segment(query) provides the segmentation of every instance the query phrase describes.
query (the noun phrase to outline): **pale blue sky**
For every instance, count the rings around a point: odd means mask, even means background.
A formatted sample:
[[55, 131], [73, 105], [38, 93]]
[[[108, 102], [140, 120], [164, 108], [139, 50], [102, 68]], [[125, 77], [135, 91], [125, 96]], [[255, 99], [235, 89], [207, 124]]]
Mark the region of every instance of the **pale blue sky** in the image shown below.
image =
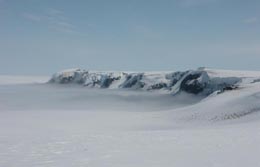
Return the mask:
[[74, 0], [0, 0], [0, 74], [51, 74], [62, 69], [78, 67], [86, 69], [99, 70], [153, 71], [158, 70], [181, 70], [205, 66], [215, 68], [250, 70], [260, 70], [260, 0], [254, 0]]

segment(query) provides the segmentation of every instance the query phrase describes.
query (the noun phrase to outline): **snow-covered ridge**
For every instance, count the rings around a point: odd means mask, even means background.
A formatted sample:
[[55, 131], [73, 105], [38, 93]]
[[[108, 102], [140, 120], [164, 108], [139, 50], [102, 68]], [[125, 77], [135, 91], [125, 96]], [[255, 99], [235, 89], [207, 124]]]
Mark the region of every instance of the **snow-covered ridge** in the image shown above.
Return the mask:
[[121, 88], [147, 90], [161, 90], [168, 91], [174, 94], [180, 92], [178, 91], [183, 91], [194, 94], [199, 94], [208, 95], [216, 91], [221, 92], [227, 90], [231, 90], [238, 87], [242, 84], [249, 83], [256, 81], [260, 76], [260, 72], [245, 72], [221, 70], [215, 70], [203, 68], [199, 68], [196, 70], [192, 70], [172, 72], [102, 72], [90, 71], [78, 69], [71, 69], [62, 71], [57, 73], [53, 75], [49, 82], [49, 83], [68, 84], [78, 84], [87, 87], [105, 88], [112, 89], [117, 89]]

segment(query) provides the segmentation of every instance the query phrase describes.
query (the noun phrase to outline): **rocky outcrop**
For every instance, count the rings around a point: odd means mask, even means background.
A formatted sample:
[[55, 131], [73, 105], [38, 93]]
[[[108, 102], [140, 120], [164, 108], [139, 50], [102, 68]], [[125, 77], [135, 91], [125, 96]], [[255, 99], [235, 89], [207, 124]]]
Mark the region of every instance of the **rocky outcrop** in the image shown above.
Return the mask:
[[241, 78], [233, 77], [224, 77], [222, 78], [218, 77], [210, 78], [210, 77], [206, 71], [193, 71], [186, 75], [185, 77], [182, 81], [180, 85], [180, 90], [190, 93], [195, 94], [201, 94], [208, 95], [216, 91], [222, 92], [228, 90], [232, 90], [236, 88], [238, 83], [242, 81], [242, 79]]
[[189, 93], [197, 94], [201, 92], [207, 87], [207, 83], [209, 80], [207, 75], [203, 75], [203, 73], [192, 73], [188, 75], [183, 79], [182, 83], [181, 81], [180, 89]]
[[154, 90], [163, 89], [163, 88], [167, 89], [168, 87], [166, 83], [160, 82], [162, 83], [157, 83], [150, 86], [149, 86], [147, 90]]
[[72, 69], [68, 70], [65, 70], [57, 73], [53, 75], [49, 82], [50, 83], [54, 83], [67, 84], [71, 83], [84, 84], [86, 79], [85, 79], [88, 74], [88, 72], [84, 70], [76, 69]]
[[125, 81], [118, 87], [123, 88], [130, 88], [139, 89], [144, 87], [145, 83], [141, 81], [143, 77], [143, 74], [141, 73], [134, 74], [130, 74], [124, 73], [125, 77]]
[[153, 91], [160, 90], [164, 90], [170, 93], [177, 93], [183, 91], [188, 93], [195, 94], [208, 95], [216, 91], [222, 92], [227, 90], [231, 90], [237, 87], [237, 84], [243, 79], [236, 77], [211, 77], [205, 69], [191, 70], [182, 72], [162, 73], [137, 73], [115, 72], [93, 72], [84, 70], [76, 69], [67, 70], [54, 74], [49, 83], [68, 84], [77, 84], [82, 85], [86, 87], [91, 87], [115, 89], [136, 89]]

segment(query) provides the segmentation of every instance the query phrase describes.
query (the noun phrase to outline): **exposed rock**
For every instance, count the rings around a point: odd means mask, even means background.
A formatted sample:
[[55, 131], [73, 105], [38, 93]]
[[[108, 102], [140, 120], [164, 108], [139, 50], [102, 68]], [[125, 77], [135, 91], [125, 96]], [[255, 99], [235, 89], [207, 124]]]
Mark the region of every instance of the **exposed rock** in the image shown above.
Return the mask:
[[207, 72], [203, 71], [194, 71], [187, 75], [183, 80], [180, 86], [180, 89], [189, 93], [198, 94], [208, 95], [216, 91], [224, 92], [224, 91], [228, 90], [232, 90], [238, 87], [235, 85], [241, 81], [241, 78], [234, 77], [220, 78], [219, 77], [211, 78], [208, 76]]
[[[138, 89], [151, 90], [156, 90], [165, 89], [174, 94], [183, 91], [194, 94], [208, 95], [216, 91], [222, 92], [235, 89], [237, 86], [237, 84], [243, 79], [235, 77], [228, 77], [224, 78], [218, 77], [210, 77], [206, 70], [184, 71], [185, 72], [162, 73], [132, 73], [110, 72], [91, 72], [83, 70], [77, 69], [73, 69], [71, 70], [67, 70], [54, 74], [49, 83], [70, 84], [74, 84], [72, 83], [83, 85], [87, 87], [108, 88], [112, 87], [113, 89], [118, 88]], [[116, 82], [116, 84], [113, 83]]]
[[260, 81], [260, 80], [259, 78], [254, 80], [250, 83], [255, 83], [260, 82]]
[[175, 85], [183, 76], [189, 72], [190, 71], [186, 71], [184, 72], [175, 72], [168, 74], [165, 75], [166, 79], [170, 80], [170, 82], [168, 86], [171, 87]]
[[119, 77], [113, 77], [111, 73], [110, 75], [103, 75], [101, 76], [100, 85], [101, 88], [107, 88], [111, 85], [113, 81], [118, 80], [122, 77], [118, 76]]
[[209, 77], [206, 72], [193, 72], [186, 76], [181, 83], [180, 88], [180, 89], [185, 91], [189, 93], [198, 94], [202, 92], [206, 88], [209, 81]]
[[142, 73], [139, 73], [135, 74], [126, 74], [126, 78], [124, 82], [118, 87], [123, 88], [135, 88], [133, 89], [143, 88], [145, 84], [145, 83], [141, 81], [141, 80], [143, 76], [143, 74]]
[[161, 83], [163, 82], [159, 83], [149, 86], [147, 90], [156, 90], [164, 88], [167, 88], [167, 84], [165, 83]]

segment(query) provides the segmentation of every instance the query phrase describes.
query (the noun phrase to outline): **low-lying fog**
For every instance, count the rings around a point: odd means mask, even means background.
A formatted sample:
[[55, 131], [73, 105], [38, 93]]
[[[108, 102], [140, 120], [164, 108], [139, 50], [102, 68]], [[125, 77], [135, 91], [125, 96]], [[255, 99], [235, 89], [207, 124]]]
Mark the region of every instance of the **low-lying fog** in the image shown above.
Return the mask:
[[183, 93], [174, 96], [168, 93], [149, 92], [145, 91], [125, 90], [94, 89], [73, 85], [63, 85], [41, 84], [25, 84], [23, 85], [5, 85], [0, 86], [1, 92], [0, 101], [2, 102], [1, 109], [16, 110], [54, 109], [59, 110], [83, 110], [90, 111], [109, 110], [132, 111], [157, 111], [171, 109], [195, 103], [203, 98], [192, 95]]

